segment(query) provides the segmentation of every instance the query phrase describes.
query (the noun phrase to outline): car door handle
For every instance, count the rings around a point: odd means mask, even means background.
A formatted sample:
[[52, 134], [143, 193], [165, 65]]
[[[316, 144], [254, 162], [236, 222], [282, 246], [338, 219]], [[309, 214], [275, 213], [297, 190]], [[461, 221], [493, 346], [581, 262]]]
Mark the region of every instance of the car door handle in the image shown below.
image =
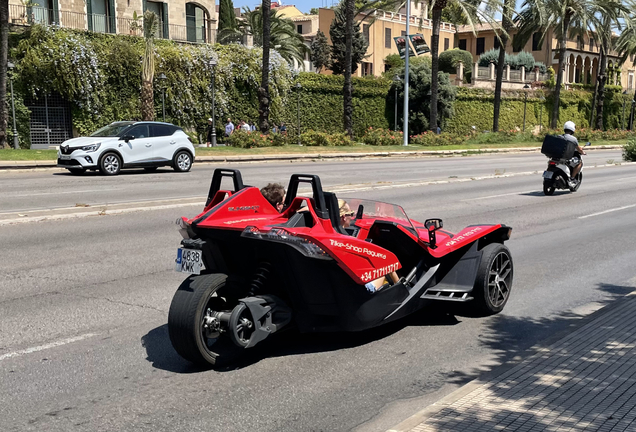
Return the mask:
[[151, 144], [146, 144], [145, 147], [150, 147], [153, 145]]
[[170, 141], [171, 146], [172, 145], [176, 144], [176, 141], [172, 140], [174, 141]]

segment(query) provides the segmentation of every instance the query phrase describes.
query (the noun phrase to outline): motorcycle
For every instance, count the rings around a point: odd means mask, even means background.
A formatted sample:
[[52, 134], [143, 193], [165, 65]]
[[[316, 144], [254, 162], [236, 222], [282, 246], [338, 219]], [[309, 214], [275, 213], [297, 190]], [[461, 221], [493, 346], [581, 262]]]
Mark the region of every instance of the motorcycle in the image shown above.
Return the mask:
[[[570, 164], [571, 164], [572, 159], [550, 158], [547, 169], [543, 172], [543, 191], [545, 195], [552, 195], [556, 189], [569, 189], [570, 192], [576, 192], [579, 188], [582, 182], [582, 174], [583, 166], [574, 178], [570, 178], [573, 168]], [[591, 142], [587, 142], [584, 147], [590, 146]], [[582, 158], [579, 157], [582, 164]]]

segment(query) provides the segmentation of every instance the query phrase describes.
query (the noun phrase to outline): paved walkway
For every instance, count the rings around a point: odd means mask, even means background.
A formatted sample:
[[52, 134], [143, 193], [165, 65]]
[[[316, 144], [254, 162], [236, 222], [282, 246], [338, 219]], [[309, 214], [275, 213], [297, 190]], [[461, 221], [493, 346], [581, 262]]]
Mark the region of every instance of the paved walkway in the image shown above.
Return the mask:
[[487, 381], [478, 381], [471, 383], [402, 423], [389, 431], [429, 432], [448, 431], [576, 431], [636, 431], [636, 295], [628, 295], [616, 306], [612, 305], [596, 313], [589, 322], [564, 338]]

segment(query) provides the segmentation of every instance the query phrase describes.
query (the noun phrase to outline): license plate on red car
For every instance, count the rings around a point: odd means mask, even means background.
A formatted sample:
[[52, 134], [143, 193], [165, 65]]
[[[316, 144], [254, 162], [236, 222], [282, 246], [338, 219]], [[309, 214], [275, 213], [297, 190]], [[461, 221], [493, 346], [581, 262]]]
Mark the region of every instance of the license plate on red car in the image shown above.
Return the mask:
[[193, 274], [200, 274], [201, 268], [203, 263], [202, 258], [202, 251], [192, 249], [178, 248], [176, 262], [176, 271], [188, 273]]

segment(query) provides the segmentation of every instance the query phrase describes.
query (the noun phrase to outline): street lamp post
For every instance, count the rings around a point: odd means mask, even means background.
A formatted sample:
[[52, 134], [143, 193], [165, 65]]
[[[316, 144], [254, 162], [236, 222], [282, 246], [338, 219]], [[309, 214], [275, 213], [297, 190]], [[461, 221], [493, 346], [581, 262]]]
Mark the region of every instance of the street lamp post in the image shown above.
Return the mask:
[[[622, 130], [625, 130], [625, 113], [626, 99], [627, 98], [623, 97], [622, 117], [621, 126], [622, 126]], [[627, 95], [627, 91], [626, 90], [622, 92], [624, 96]]]
[[297, 112], [298, 132], [298, 145], [302, 147], [301, 140], [301, 132], [300, 111], [300, 94], [302, 87], [301, 83], [297, 83], [295, 87], [296, 87], [297, 93]]
[[395, 92], [395, 98], [394, 119], [394, 130], [397, 130], [398, 124], [398, 85], [401, 81], [399, 75], [395, 74], [394, 78]]
[[215, 68], [217, 64], [216, 59], [212, 58], [209, 61], [209, 65], [211, 69], [212, 87], [212, 116], [211, 114], [212, 122], [212, 128], [211, 143], [212, 147], [217, 146], [216, 138], [215, 117], [216, 119], [215, 108]]
[[406, 44], [405, 57], [405, 67], [404, 90], [404, 98], [403, 121], [403, 146], [408, 146], [409, 135], [408, 134], [409, 105], [409, 61], [410, 53], [409, 36], [410, 12], [411, 2], [410, 0], [406, 2], [406, 24], [405, 29], [406, 31], [404, 36]]
[[[13, 77], [12, 73], [8, 75], [10, 81], [11, 101], [12, 106], [13, 126], [13, 133], [14, 149], [20, 149], [18, 135], [16, 123], [15, 106], [14, 98], [13, 83]], [[13, 70], [15, 66], [13, 63], [9, 62], [8, 61], [7, 66], [10, 70], [12, 72]]]
[[524, 102], [524, 106], [523, 125], [523, 132], [525, 132], [526, 120], [526, 109], [528, 93], [527, 90], [530, 89], [530, 86], [526, 83], [523, 88], [524, 88], [525, 92]]
[[162, 72], [157, 78], [159, 79], [161, 83], [162, 95], [162, 121], [165, 122], [165, 83], [167, 79], [166, 75]]
[[540, 131], [538, 132], [541, 132], [542, 128], [542, 110], [543, 104], [544, 104], [546, 100], [545, 97], [541, 96], [540, 99], [540, 117], [539, 121], [540, 125]]

